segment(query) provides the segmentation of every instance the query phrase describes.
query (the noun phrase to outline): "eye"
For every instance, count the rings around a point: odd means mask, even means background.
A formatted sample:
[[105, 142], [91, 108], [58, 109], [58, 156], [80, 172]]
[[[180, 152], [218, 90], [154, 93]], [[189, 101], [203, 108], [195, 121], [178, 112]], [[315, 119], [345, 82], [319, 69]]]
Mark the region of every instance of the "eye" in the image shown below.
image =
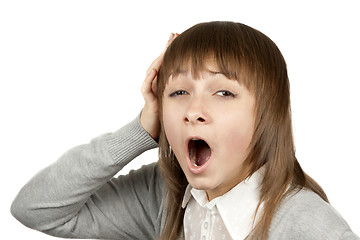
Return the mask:
[[189, 93], [187, 91], [183, 90], [177, 90], [168, 95], [171, 97], [174, 97], [179, 96], [186, 95]]
[[215, 93], [215, 94], [219, 96], [226, 97], [235, 97], [236, 95], [229, 91], [225, 90], [220, 90]]

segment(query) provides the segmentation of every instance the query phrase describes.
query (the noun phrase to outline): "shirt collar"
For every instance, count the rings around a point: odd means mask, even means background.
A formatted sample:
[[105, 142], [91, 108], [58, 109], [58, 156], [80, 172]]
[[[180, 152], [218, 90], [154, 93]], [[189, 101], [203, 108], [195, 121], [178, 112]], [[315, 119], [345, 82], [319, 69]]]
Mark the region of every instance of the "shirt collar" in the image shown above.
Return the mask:
[[[260, 199], [260, 189], [264, 173], [265, 167], [262, 167], [249, 177], [237, 185], [228, 192], [221, 196], [216, 198], [209, 202], [205, 191], [195, 189], [189, 185], [187, 186], [181, 207], [186, 207], [191, 198], [194, 198], [199, 205], [208, 208], [210, 211], [215, 205], [228, 231], [233, 239], [243, 239], [251, 232], [253, 225], [254, 215]], [[259, 206], [257, 217], [262, 209], [262, 205]]]

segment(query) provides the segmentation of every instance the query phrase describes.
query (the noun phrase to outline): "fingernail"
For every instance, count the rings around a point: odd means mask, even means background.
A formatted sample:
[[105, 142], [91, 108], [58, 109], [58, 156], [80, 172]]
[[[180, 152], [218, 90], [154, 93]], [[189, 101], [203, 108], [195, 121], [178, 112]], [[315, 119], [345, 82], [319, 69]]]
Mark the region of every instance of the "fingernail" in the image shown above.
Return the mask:
[[169, 37], [169, 39], [170, 41], [173, 37], [174, 36], [172, 32]]

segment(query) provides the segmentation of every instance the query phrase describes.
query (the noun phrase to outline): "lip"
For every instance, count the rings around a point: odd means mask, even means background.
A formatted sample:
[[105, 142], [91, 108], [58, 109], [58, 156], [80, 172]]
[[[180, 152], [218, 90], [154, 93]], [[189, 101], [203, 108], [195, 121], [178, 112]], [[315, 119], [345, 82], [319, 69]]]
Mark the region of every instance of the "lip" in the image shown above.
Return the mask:
[[[186, 157], [186, 161], [188, 169], [191, 173], [196, 174], [200, 174], [204, 172], [206, 170], [210, 163], [211, 159], [213, 155], [213, 151], [211, 147], [208, 142], [204, 138], [197, 136], [192, 136], [188, 138], [187, 138], [185, 147]], [[205, 141], [208, 144], [211, 151], [211, 155], [208, 161], [206, 161], [206, 163], [200, 166], [194, 166], [191, 162], [190, 158], [189, 157], [189, 148], [188, 150], [189, 141], [195, 139], [201, 140]]]

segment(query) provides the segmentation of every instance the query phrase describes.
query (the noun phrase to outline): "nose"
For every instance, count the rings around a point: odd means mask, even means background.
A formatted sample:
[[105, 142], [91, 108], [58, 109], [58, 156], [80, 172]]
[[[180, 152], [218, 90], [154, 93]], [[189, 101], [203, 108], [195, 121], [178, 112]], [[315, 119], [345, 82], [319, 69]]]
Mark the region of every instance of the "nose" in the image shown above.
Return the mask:
[[195, 124], [200, 123], [204, 123], [206, 122], [206, 118], [202, 116], [199, 114], [194, 114], [190, 113], [192, 114], [187, 114], [184, 119], [186, 123]]
[[192, 99], [192, 101], [190, 101], [187, 109], [185, 114], [184, 121], [187, 124], [206, 124], [209, 122], [209, 118], [208, 114], [206, 110], [206, 104], [200, 99]]

